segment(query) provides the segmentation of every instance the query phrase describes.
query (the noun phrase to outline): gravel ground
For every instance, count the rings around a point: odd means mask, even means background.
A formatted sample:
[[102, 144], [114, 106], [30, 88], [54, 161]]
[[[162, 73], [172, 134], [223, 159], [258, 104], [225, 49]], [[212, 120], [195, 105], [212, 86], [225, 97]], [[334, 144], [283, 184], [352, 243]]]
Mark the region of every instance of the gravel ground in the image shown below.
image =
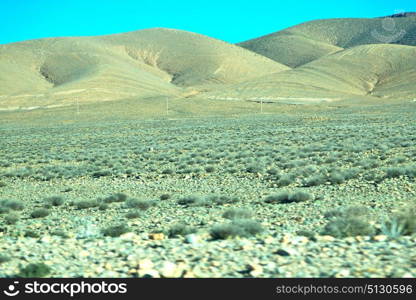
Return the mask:
[[[70, 185], [72, 189], [65, 197], [70, 199], [81, 193], [86, 197], [110, 193], [115, 190], [124, 191], [150, 199], [166, 191], [163, 186], [171, 187], [170, 191], [180, 195], [187, 191], [209, 192], [211, 186], [222, 187], [223, 192], [239, 196], [241, 201], [231, 206], [248, 207], [255, 212], [254, 218], [263, 224], [266, 232], [254, 237], [223, 240], [212, 240], [208, 230], [213, 224], [226, 222], [221, 214], [230, 206], [185, 208], [177, 204], [177, 197], [167, 200], [157, 200], [158, 204], [146, 211], [137, 219], [124, 219], [124, 214], [130, 210], [115, 202], [104, 212], [96, 208], [77, 210], [67, 204], [62, 207], [52, 209], [51, 215], [43, 219], [26, 218], [13, 225], [13, 232], [1, 232], [0, 252], [10, 257], [10, 261], [1, 264], [0, 277], [15, 276], [21, 267], [34, 262], [43, 262], [51, 267], [53, 277], [284, 277], [416, 277], [416, 253], [412, 253], [416, 245], [416, 236], [403, 236], [394, 240], [382, 235], [349, 237], [340, 239], [325, 235], [306, 237], [295, 234], [299, 230], [320, 231], [326, 222], [323, 213], [346, 202], [350, 205], [361, 205], [372, 207], [374, 215], [394, 210], [398, 203], [415, 197], [415, 185], [405, 180], [390, 180], [379, 186], [357, 182], [333, 186], [319, 186], [308, 189], [312, 195], [323, 197], [314, 201], [289, 204], [264, 204], [264, 196], [278, 189], [274, 188], [265, 188], [261, 178], [257, 177], [236, 182], [234, 177], [219, 180], [218, 176], [208, 176], [202, 179], [179, 178], [145, 179], [141, 181], [121, 179], [106, 179], [94, 180], [94, 184], [76, 180], [54, 183], [25, 182], [24, 189], [25, 198], [34, 202], [47, 191], [52, 194]], [[197, 232], [183, 237], [169, 238], [164, 230], [179, 219], [197, 228]], [[133, 230], [115, 238], [102, 236], [99, 229], [120, 221], [124, 222]], [[21, 181], [11, 182], [2, 190], [12, 198], [15, 192], [22, 196]], [[32, 229], [43, 234], [37, 238], [23, 237], [23, 231]], [[50, 234], [58, 229], [69, 234], [64, 238]], [[161, 185], [162, 180], [169, 181]], [[91, 187], [86, 192], [85, 186]], [[247, 189], [251, 192], [243, 194]]]
[[[358, 107], [331, 108], [306, 112], [277, 115], [185, 120], [124, 121], [21, 128], [9, 122], [0, 136], [0, 277], [14, 277], [29, 264], [43, 263], [49, 266], [51, 277], [416, 277], [416, 229], [406, 235], [383, 230], [382, 224], [416, 200], [416, 146], [414, 106], [380, 106], [370, 108]], [[331, 220], [327, 212], [350, 207], [366, 208], [365, 219], [374, 232], [340, 238], [328, 235], [323, 230]], [[230, 222], [223, 214], [231, 208], [241, 208], [253, 212], [251, 219], [257, 221], [264, 230], [256, 235], [214, 241], [210, 233], [216, 225]], [[98, 201], [116, 193], [124, 193], [131, 199], [143, 200], [149, 209], [130, 208], [126, 200], [83, 209], [76, 208], [80, 201]], [[208, 196], [215, 194], [237, 198], [235, 202], [181, 205], [178, 201], [186, 195]], [[307, 201], [284, 203], [266, 203], [265, 198], [272, 194], [284, 192], [293, 193], [300, 190], [308, 195]], [[315, 185], [303, 183], [309, 178], [333, 175], [337, 172], [354, 175], [335, 183], [327, 179]], [[193, 231], [177, 237], [169, 236], [169, 229], [179, 222]], [[127, 228], [119, 237], [104, 236], [106, 228], [121, 224]], [[11, 212], [3, 212], [4, 200], [18, 201], [25, 206]], [[47, 198], [55, 195], [62, 197], [64, 204], [47, 207]], [[44, 209], [46, 204], [49, 215], [39, 218], [31, 216], [36, 209]], [[279, 183], [286, 173], [294, 176], [285, 187]], [[136, 218], [128, 218], [126, 214], [138, 212]], [[170, 199], [160, 200], [163, 194], [170, 194]], [[284, 175], [273, 175], [273, 167]]]

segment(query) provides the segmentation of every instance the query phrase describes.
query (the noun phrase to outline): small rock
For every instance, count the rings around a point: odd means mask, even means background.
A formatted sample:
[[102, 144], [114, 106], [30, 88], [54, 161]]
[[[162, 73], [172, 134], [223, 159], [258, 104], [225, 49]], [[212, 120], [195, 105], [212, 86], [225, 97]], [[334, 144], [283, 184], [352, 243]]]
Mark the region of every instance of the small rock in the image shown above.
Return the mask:
[[176, 278], [181, 277], [183, 276], [185, 272], [186, 266], [184, 263], [175, 264], [171, 262], [167, 261], [163, 263], [159, 272], [160, 273], [162, 277], [172, 278]]
[[287, 245], [288, 244], [290, 244], [291, 239], [292, 241], [292, 236], [288, 235], [284, 235], [282, 239], [281, 238], [280, 242]]
[[196, 277], [194, 273], [190, 270], [185, 270], [185, 271], [182, 277], [185, 278], [194, 278]]
[[294, 236], [290, 242], [290, 244], [295, 245], [305, 244], [309, 242], [309, 239], [307, 237], [303, 236], [295, 236], [295, 238]]
[[[233, 248], [236, 250], [243, 250], [248, 251], [253, 249], [253, 244], [251, 241], [243, 240], [242, 240], [238, 242], [238, 244]], [[224, 243], [224, 246], [226, 246], [226, 243]]]
[[174, 277], [175, 274], [176, 266], [174, 263], [168, 261], [164, 261], [162, 265], [159, 272], [162, 277]]
[[163, 240], [165, 239], [165, 235], [162, 233], [151, 233], [150, 235], [149, 233], [149, 238], [153, 240]]
[[147, 270], [138, 270], [137, 274], [138, 274], [139, 277], [144, 278], [160, 278], [160, 275], [158, 271], [151, 269]]
[[293, 256], [298, 254], [298, 253], [295, 249], [287, 247], [283, 248], [278, 249], [276, 252], [273, 253], [280, 255], [281, 256]]
[[362, 236], [357, 236], [355, 237], [356, 241], [361, 242], [365, 241], [366, 239], [366, 237]]
[[272, 236], [268, 236], [263, 240], [264, 244], [269, 245], [267, 244], [272, 244], [275, 240]]
[[221, 266], [221, 262], [215, 260], [211, 262], [211, 265], [215, 267], [217, 267]]
[[207, 269], [197, 265], [197, 266], [194, 267], [191, 272], [192, 272], [192, 276], [193, 274], [195, 278], [206, 278], [213, 277], [209, 272]]
[[120, 237], [120, 239], [125, 240], [133, 240], [138, 238], [138, 237], [135, 233], [131, 232], [129, 232], [122, 234]]
[[336, 239], [332, 236], [328, 235], [324, 235], [320, 236], [317, 236], [317, 240], [321, 242], [332, 242]]
[[254, 277], [256, 277], [260, 276], [263, 272], [263, 267], [261, 265], [257, 264], [248, 264], [247, 266], [247, 270], [248, 270], [250, 275]]
[[138, 269], [145, 270], [152, 269], [154, 265], [153, 262], [149, 259], [143, 259], [138, 262]]
[[377, 235], [373, 237], [373, 240], [378, 242], [382, 242], [387, 240], [389, 238], [385, 235]]
[[198, 235], [194, 234], [189, 234], [185, 236], [185, 241], [187, 244], [196, 245], [200, 244], [201, 239], [200, 238]]
[[343, 269], [339, 271], [335, 274], [335, 277], [340, 278], [350, 277], [351, 275], [349, 270], [347, 269]]
[[41, 238], [41, 242], [44, 243], [50, 243], [51, 242], [51, 238], [49, 236], [45, 236]]
[[345, 240], [344, 241], [350, 244], [352, 244], [356, 242], [355, 238], [353, 237], [347, 237], [343, 239]]
[[314, 261], [312, 257], [308, 256], [306, 256], [304, 261], [305, 261], [306, 264], [314, 264]]
[[85, 250], [81, 250], [79, 253], [79, 256], [82, 257], [87, 257], [91, 254], [89, 252]]

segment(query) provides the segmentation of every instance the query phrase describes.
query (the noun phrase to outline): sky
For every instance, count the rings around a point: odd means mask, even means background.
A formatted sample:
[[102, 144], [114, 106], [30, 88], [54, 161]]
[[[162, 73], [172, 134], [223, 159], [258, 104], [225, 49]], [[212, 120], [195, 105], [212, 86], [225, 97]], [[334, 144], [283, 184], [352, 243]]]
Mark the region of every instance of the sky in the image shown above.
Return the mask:
[[375, 0], [371, 1], [361, 0], [334, 1], [288, 0], [237, 0], [211, 0], [207, 1], [189, 0], [185, 1], [145, 0], [15, 0], [0, 0], [0, 44], [47, 37], [78, 36], [100, 35], [125, 32], [155, 27], [163, 27], [179, 29], [195, 32], [233, 43], [240, 42], [267, 34], [308, 21], [316, 19], [352, 17], [374, 17], [390, 15], [404, 11], [416, 11], [416, 0]]

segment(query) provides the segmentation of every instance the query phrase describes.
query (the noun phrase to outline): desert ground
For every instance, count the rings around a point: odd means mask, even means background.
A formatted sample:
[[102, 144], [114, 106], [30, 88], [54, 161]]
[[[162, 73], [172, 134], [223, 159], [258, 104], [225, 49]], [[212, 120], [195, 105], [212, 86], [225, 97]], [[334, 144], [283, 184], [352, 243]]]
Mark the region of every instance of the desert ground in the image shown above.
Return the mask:
[[[29, 269], [37, 275], [63, 277], [368, 277], [407, 277], [416, 275], [416, 257], [412, 254], [415, 246], [416, 148], [415, 144], [416, 104], [412, 102], [376, 105], [284, 104], [265, 104], [261, 114], [259, 103], [236, 102], [221, 113], [216, 110], [222, 105], [212, 102], [214, 110], [201, 113], [185, 111], [185, 107], [198, 107], [172, 101], [170, 115], [165, 116], [162, 100], [158, 117], [137, 118], [137, 112], [145, 108], [133, 101], [125, 103], [116, 102], [82, 107], [78, 113], [76, 107], [2, 113], [1, 140], [1, 267], [0, 276], [5, 277], [26, 274], [28, 264], [46, 264], [41, 269]], [[153, 101], [148, 109], [156, 114]]]
[[271, 35], [234, 45], [193, 33], [170, 29], [158, 28], [111, 36], [45, 39], [0, 45], [0, 277], [373, 277], [416, 277], [416, 64], [415, 15], [394, 16], [396, 31], [404, 33], [393, 42], [381, 39], [383, 19], [339, 19], [308, 22]]

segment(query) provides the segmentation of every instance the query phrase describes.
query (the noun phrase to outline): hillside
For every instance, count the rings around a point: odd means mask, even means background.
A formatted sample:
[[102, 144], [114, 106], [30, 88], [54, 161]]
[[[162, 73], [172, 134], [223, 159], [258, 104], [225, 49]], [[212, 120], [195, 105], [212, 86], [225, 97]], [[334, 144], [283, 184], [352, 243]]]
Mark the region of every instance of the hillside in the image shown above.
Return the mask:
[[356, 46], [368, 44], [380, 44], [389, 43], [416, 46], [416, 15], [412, 14], [405, 14], [391, 18], [360, 19], [356, 18], [318, 20], [304, 23], [284, 30], [237, 44], [240, 46], [294, 68], [314, 60], [325, 55]]
[[254, 100], [262, 98], [266, 100], [280, 100], [298, 102], [306, 102], [328, 100], [328, 101], [356, 96], [392, 97], [411, 98], [416, 95], [416, 47], [411, 46], [378, 44], [358, 46], [329, 55], [295, 69], [262, 77], [254, 80], [229, 86], [215, 92], [207, 93], [206, 97], [213, 99], [235, 99]]
[[388, 17], [369, 19], [336, 19], [307, 22], [270, 35], [236, 45], [198, 34], [174, 29], [156, 28], [106, 36], [50, 38], [0, 45], [0, 110], [30, 109], [125, 99], [139, 99], [149, 102], [166, 98], [225, 99], [256, 99], [281, 100], [300, 103], [349, 98], [355, 96], [412, 99], [416, 97], [416, 62], [416, 15], [409, 13]]
[[287, 67], [234, 45], [204, 36], [184, 31], [158, 28], [115, 35], [92, 37], [42, 39], [4, 45], [0, 45], [0, 106], [18, 106], [51, 105], [73, 103], [74, 99], [82, 101], [99, 101], [129, 98], [146, 98], [164, 95], [171, 96], [182, 96], [194, 93], [199, 89], [209, 89], [211, 85], [233, 83], [288, 69]]

